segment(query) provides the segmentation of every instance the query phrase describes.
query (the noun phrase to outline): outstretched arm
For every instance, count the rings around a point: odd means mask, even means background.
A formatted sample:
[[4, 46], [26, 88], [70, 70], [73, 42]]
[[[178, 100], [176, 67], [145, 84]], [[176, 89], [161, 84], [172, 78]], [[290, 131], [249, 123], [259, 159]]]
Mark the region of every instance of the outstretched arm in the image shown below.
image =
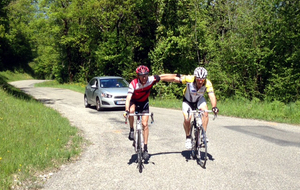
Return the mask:
[[171, 82], [180, 83], [180, 77], [177, 76], [177, 74], [161, 74], [163, 75], [159, 75], [161, 80], [167, 82]]

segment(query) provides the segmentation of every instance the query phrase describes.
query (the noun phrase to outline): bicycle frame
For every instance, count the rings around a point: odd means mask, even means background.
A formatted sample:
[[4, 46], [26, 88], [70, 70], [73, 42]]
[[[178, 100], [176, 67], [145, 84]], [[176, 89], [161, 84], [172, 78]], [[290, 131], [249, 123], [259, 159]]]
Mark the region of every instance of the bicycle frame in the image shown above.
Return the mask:
[[154, 121], [153, 117], [153, 113], [139, 113], [137, 112], [133, 114], [128, 114], [128, 116], [125, 120], [126, 125], [127, 123], [127, 118], [130, 116], [135, 116], [137, 117], [136, 122], [134, 139], [135, 145], [135, 151], [137, 154], [137, 160], [139, 171], [141, 174], [143, 166], [142, 159], [144, 158], [142, 157], [144, 146], [143, 130], [142, 123], [142, 116], [151, 116], [151, 125]]
[[[203, 127], [202, 122], [202, 117], [205, 112], [213, 112], [210, 110], [190, 110], [189, 108], [188, 113], [188, 119], [190, 116], [189, 114], [191, 113], [193, 117], [190, 133], [193, 138], [192, 139], [193, 146], [192, 147], [192, 157], [196, 159], [197, 159], [197, 163], [202, 167], [205, 168], [207, 157], [207, 150], [206, 133]], [[192, 132], [194, 127], [194, 136]], [[213, 119], [215, 119], [216, 115], [215, 114]], [[201, 155], [201, 151], [203, 155]]]
[[143, 133], [142, 120], [142, 116], [151, 116], [151, 125], [154, 122], [153, 117], [153, 113], [137, 113], [137, 112], [133, 114], [128, 114], [128, 116], [135, 116], [137, 117], [136, 121], [135, 136], [134, 134], [135, 138], [135, 142], [139, 142], [138, 141], [140, 138], [140, 143], [135, 143], [135, 150], [137, 153], [138, 147], [139, 146], [142, 150], [143, 151], [144, 144]]

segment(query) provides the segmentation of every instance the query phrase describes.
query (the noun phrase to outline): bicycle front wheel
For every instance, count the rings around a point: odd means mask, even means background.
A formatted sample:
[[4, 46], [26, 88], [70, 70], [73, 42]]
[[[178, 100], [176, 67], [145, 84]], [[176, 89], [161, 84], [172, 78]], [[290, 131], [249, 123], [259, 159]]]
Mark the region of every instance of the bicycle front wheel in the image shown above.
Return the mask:
[[137, 166], [139, 170], [140, 173], [142, 173], [143, 166], [142, 159], [143, 159], [142, 156], [142, 148], [141, 137], [142, 133], [139, 129], [138, 131], [138, 135], [137, 144], [137, 160], [138, 166]]
[[199, 132], [198, 138], [197, 151], [198, 164], [202, 167], [205, 168], [206, 163], [207, 159], [207, 148], [206, 133], [201, 125]]

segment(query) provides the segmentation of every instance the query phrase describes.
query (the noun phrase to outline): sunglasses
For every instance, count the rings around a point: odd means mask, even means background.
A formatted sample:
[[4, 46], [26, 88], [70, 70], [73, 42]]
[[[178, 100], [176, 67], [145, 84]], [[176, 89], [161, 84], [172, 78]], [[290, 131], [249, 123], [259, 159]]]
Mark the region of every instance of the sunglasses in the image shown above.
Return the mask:
[[142, 78], [148, 77], [148, 74], [144, 74], [146, 75], [137, 75]]
[[206, 80], [204, 78], [200, 78], [196, 77], [196, 80], [201, 81]]

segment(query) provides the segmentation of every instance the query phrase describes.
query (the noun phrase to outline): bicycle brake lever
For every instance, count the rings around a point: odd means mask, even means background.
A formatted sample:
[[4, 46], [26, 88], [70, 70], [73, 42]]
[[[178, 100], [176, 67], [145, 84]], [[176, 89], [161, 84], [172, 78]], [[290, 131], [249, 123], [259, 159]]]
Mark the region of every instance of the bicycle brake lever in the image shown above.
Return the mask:
[[217, 114], [214, 114], [213, 120], [215, 120], [216, 117], [217, 119]]
[[127, 121], [129, 116], [127, 115], [125, 118], [125, 124], [129, 123]]
[[153, 113], [151, 113], [151, 125], [154, 121], [153, 116]]

